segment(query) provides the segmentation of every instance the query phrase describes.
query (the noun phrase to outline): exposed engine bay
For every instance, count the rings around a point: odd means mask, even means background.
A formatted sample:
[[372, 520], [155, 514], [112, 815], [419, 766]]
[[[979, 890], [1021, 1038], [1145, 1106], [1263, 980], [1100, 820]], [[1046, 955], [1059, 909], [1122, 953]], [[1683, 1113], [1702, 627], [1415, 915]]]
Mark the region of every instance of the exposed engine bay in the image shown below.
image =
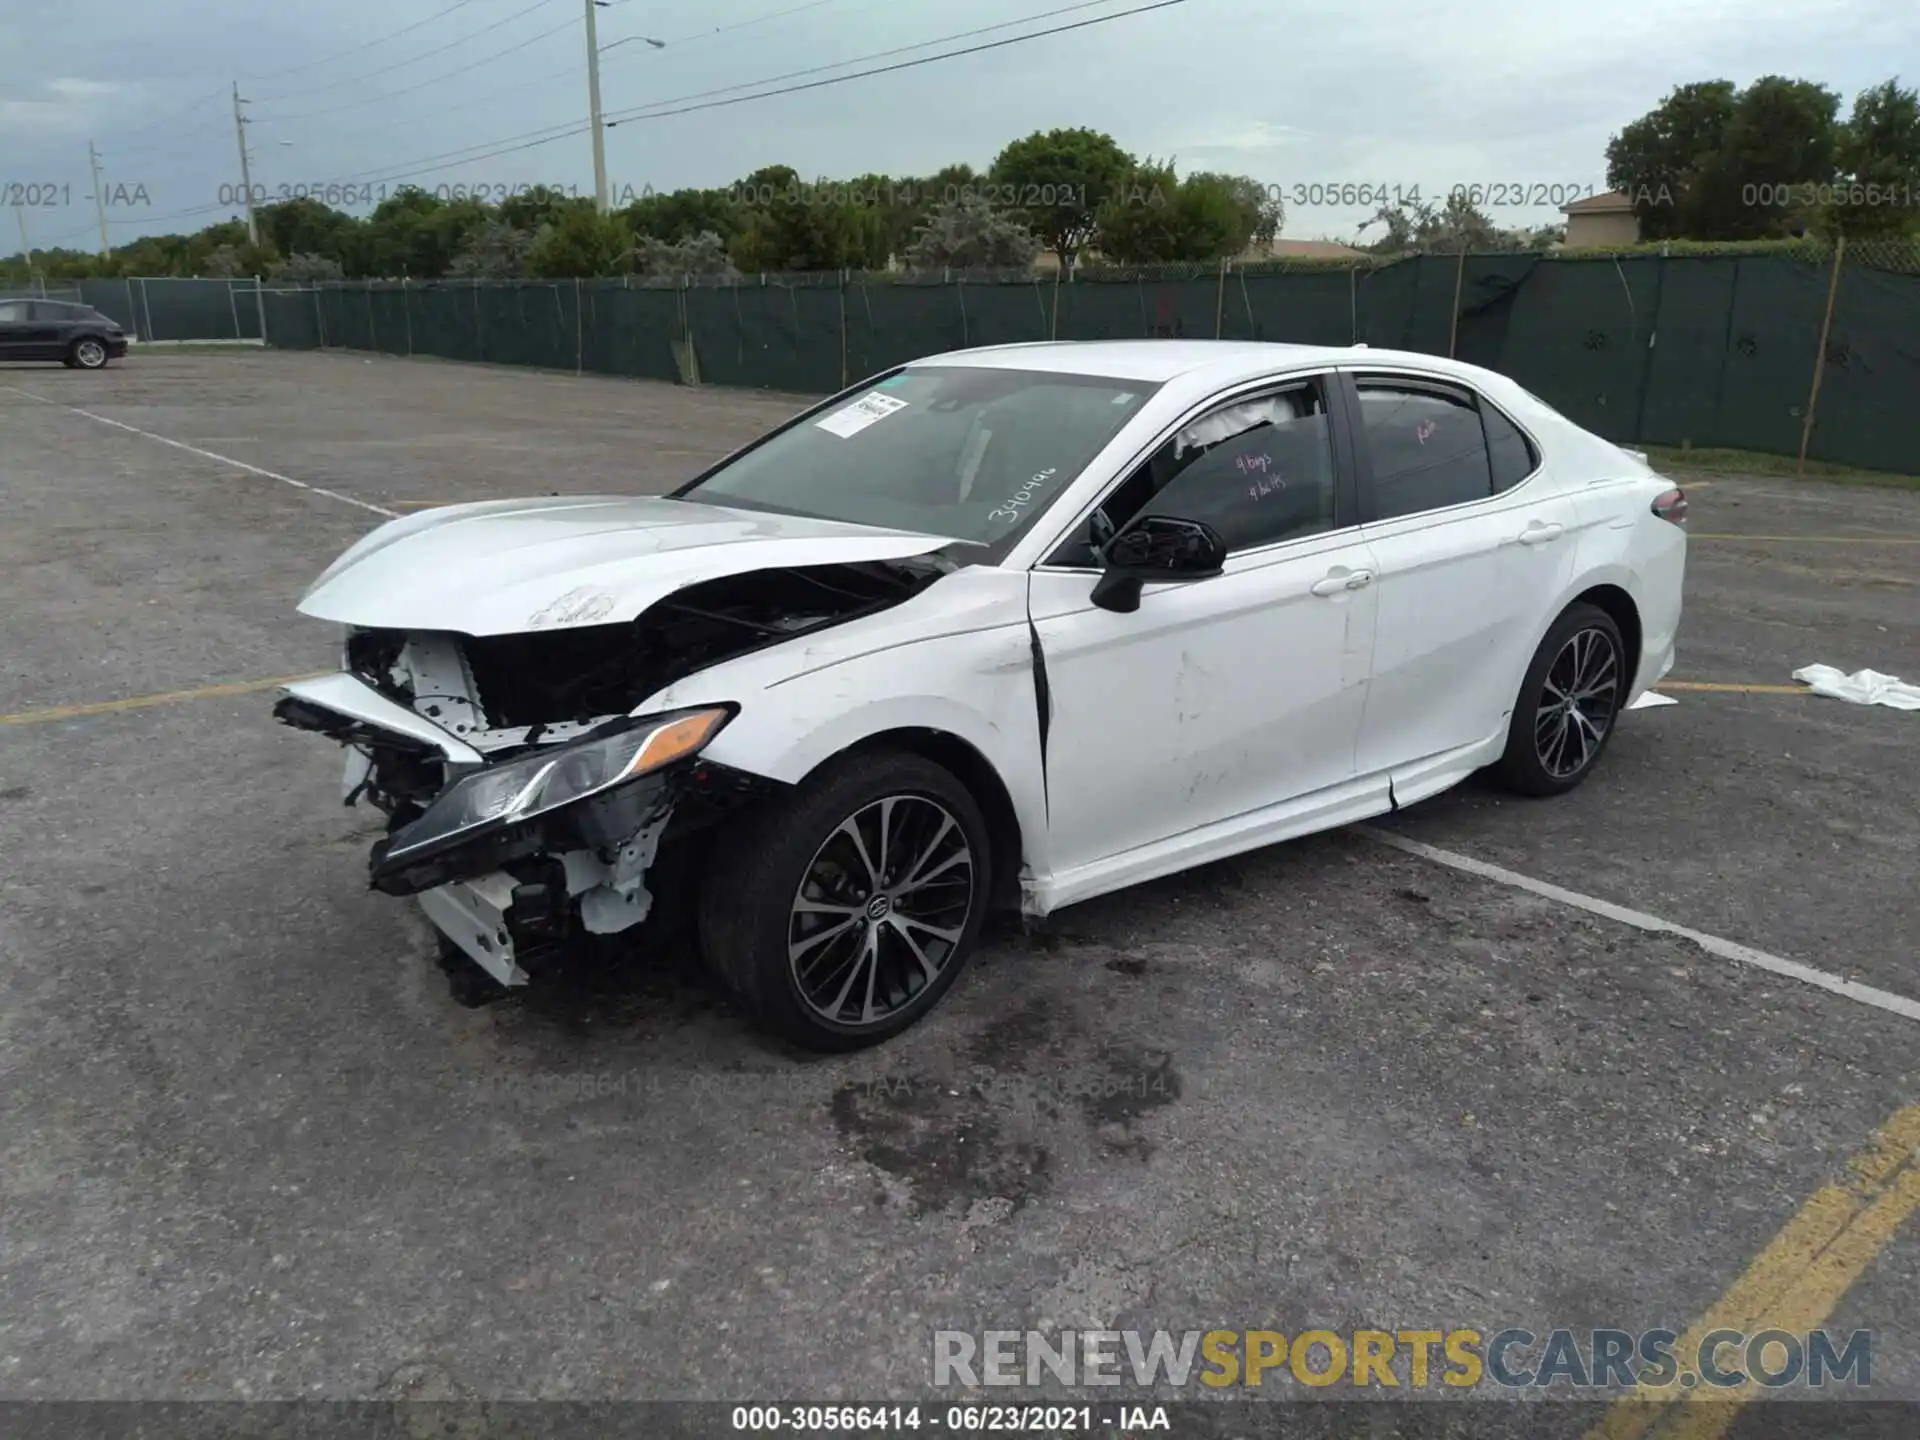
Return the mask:
[[625, 623], [475, 637], [444, 632], [349, 629], [342, 675], [292, 686], [274, 713], [286, 724], [331, 736], [348, 748], [344, 803], [365, 800], [388, 816], [387, 832], [370, 856], [371, 884], [385, 893], [416, 896], [437, 927], [503, 986], [527, 983], [522, 961], [566, 943], [576, 932], [615, 934], [646, 920], [655, 899], [644, 880], [666, 845], [695, 840], [721, 818], [779, 787], [699, 758], [698, 748], [730, 718], [714, 708], [635, 717], [637, 707], [669, 685], [717, 663], [898, 605], [953, 568], [951, 561], [929, 557], [747, 572], [684, 587]]

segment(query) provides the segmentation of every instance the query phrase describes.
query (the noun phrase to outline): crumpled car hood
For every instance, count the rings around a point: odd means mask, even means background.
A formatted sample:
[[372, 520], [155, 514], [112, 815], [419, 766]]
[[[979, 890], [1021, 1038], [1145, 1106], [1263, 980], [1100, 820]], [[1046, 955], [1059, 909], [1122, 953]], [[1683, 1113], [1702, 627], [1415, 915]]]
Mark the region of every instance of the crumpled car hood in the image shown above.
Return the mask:
[[366, 628], [450, 631], [479, 636], [625, 622], [678, 589], [706, 580], [757, 570], [908, 558], [952, 545], [952, 538], [651, 497], [590, 496], [484, 502], [440, 508], [388, 522], [348, 549], [306, 591], [297, 608], [304, 615]]

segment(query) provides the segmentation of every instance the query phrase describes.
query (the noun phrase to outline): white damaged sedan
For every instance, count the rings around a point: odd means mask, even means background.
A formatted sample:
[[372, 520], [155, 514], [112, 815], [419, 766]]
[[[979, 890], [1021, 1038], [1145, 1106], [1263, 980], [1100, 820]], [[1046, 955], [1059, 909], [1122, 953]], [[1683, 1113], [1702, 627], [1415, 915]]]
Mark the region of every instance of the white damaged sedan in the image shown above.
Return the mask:
[[583, 935], [629, 931], [658, 906], [686, 902], [707, 959], [759, 1023], [812, 1049], [848, 1049], [892, 1036], [928, 1012], [959, 976], [990, 907], [1040, 915], [1127, 885], [1412, 804], [1487, 766], [1529, 796], [1568, 791], [1598, 763], [1621, 712], [1671, 667], [1686, 558], [1685, 496], [1637, 455], [1583, 430], [1501, 375], [1431, 356], [1346, 348], [1165, 340], [1018, 345], [940, 355], [888, 372], [808, 411], [667, 496], [533, 499], [452, 506], [389, 522], [348, 550], [306, 591], [300, 612], [347, 627], [341, 672], [288, 686], [275, 715], [347, 747], [346, 792], [390, 817], [370, 860], [375, 888], [416, 898], [445, 938], [502, 988], [531, 983]]

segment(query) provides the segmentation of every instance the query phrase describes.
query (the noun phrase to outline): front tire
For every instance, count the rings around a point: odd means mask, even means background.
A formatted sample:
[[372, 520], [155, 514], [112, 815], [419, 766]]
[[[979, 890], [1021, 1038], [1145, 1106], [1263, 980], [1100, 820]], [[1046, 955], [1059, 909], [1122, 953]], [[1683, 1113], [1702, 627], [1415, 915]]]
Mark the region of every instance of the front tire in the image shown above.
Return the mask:
[[939, 1003], [971, 956], [984, 918], [991, 872], [988, 825], [972, 795], [947, 769], [909, 751], [887, 750], [844, 757], [719, 835], [700, 899], [700, 941], [709, 961], [757, 1024], [806, 1049], [837, 1053], [877, 1044], [909, 1028]]
[[1626, 673], [1627, 651], [1618, 627], [1606, 611], [1582, 602], [1571, 606], [1550, 628], [1530, 664], [1515, 703], [1506, 750], [1496, 769], [1505, 786], [1523, 795], [1542, 797], [1570, 792], [1592, 772], [1612, 734], [1632, 677]]
[[105, 343], [92, 337], [82, 337], [74, 342], [70, 348], [68, 359], [71, 365], [76, 368], [95, 370], [105, 368], [108, 362], [108, 352]]

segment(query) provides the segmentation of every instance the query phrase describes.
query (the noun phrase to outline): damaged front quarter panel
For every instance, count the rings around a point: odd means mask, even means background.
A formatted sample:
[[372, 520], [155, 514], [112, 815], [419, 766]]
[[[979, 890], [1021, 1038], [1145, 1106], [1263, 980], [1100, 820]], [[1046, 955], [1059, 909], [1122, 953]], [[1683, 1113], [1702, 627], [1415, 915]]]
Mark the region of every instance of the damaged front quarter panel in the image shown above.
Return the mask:
[[[635, 771], [647, 740], [732, 703], [668, 712], [648, 699], [689, 674], [899, 605], [956, 567], [942, 556], [915, 556], [728, 574], [676, 589], [624, 624], [580, 623], [599, 608], [598, 596], [576, 588], [536, 617], [539, 627], [502, 635], [350, 627], [342, 674], [292, 687], [275, 712], [285, 723], [331, 736], [367, 758], [364, 782], [354, 790], [387, 813], [390, 827], [369, 858], [370, 884], [386, 894], [417, 897], [438, 930], [505, 986], [525, 983], [524, 958], [564, 944], [579, 933], [612, 934], [637, 926], [655, 909], [648, 878], [665, 852], [693, 849], [718, 819], [786, 788], [779, 783], [705, 760], [698, 752], [726, 720], [707, 727], [687, 754]], [[576, 782], [584, 764], [596, 789], [549, 806], [535, 803], [543, 787]]]

